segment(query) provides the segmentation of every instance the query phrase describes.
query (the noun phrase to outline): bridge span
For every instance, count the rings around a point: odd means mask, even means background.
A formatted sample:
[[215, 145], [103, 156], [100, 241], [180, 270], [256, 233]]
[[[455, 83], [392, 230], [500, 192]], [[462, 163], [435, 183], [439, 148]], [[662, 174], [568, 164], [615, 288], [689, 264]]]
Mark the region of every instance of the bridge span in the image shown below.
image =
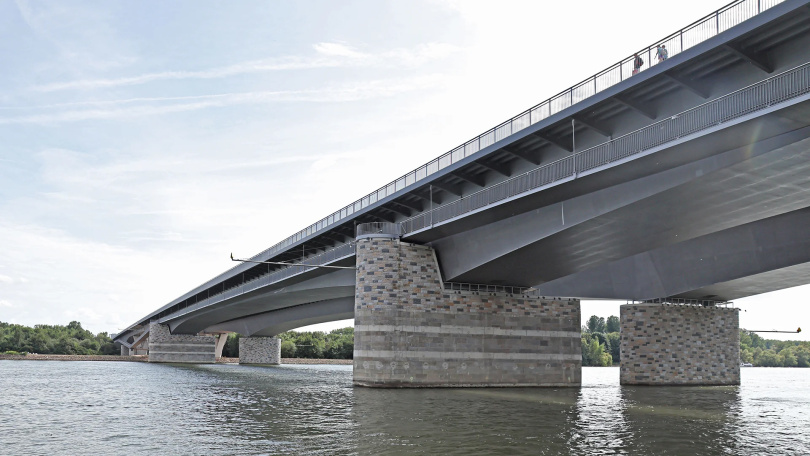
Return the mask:
[[[378, 386], [462, 386], [577, 385], [581, 376], [579, 298], [634, 300], [622, 309], [622, 382], [654, 384], [688, 383], [719, 384], [739, 383], [737, 310], [724, 305], [733, 299], [810, 283], [810, 140], [810, 0], [739, 0], [636, 52], [644, 62], [637, 72], [634, 54], [328, 216], [152, 312], [114, 337], [126, 352], [148, 349], [151, 361], [212, 362], [228, 331], [242, 333], [241, 362], [278, 363], [280, 332], [315, 323], [355, 317], [355, 384]], [[676, 346], [688, 352], [687, 359], [675, 359], [668, 348]], [[668, 59], [655, 58], [660, 45], [668, 50]]]

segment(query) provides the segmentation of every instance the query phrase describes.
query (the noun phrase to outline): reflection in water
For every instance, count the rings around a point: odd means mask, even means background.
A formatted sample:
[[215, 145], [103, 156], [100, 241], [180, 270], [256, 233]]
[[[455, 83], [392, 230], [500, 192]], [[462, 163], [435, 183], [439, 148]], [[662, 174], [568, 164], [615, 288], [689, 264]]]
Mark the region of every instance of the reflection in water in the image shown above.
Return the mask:
[[618, 370], [609, 368], [584, 368], [583, 373], [583, 385], [588, 385], [579, 390], [579, 396], [577, 405], [579, 413], [579, 419], [575, 424], [575, 432], [574, 437], [571, 441], [571, 454], [586, 454], [590, 455], [617, 454], [626, 453], [628, 446], [632, 439], [632, 432], [623, 414], [624, 405], [618, 383]]
[[740, 387], [620, 387], [618, 368], [583, 368], [583, 388], [467, 389], [382, 389], [354, 388], [351, 384], [351, 366], [295, 366], [267, 367], [227, 365], [188, 366], [123, 363], [0, 361], [0, 446], [9, 454], [74, 454], [269, 455], [401, 455], [420, 454], [587, 455], [598, 454], [659, 455], [810, 455], [810, 369], [746, 369]]
[[733, 436], [739, 425], [739, 415], [740, 403], [739, 386], [712, 386], [706, 387], [684, 386], [675, 387], [649, 386], [627, 386], [621, 388], [624, 421], [633, 432], [627, 446], [630, 454], [646, 455], [650, 454], [671, 455], [700, 454], [741, 454]]
[[393, 390], [356, 388], [354, 392], [353, 416], [359, 427], [358, 451], [362, 454], [387, 455], [416, 454], [493, 454], [516, 455], [522, 454], [545, 455], [567, 454], [571, 435], [572, 423], [576, 422], [578, 389], [415, 389]]

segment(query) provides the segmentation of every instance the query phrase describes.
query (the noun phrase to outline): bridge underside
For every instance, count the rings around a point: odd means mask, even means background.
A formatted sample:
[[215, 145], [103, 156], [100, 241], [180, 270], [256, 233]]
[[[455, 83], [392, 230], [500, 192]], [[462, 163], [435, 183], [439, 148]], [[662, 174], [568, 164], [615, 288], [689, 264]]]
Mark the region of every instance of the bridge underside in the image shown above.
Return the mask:
[[799, 266], [810, 261], [810, 251], [801, 222], [810, 203], [810, 128], [810, 109], [806, 101], [733, 125], [729, 125], [650, 154], [617, 168], [602, 170], [570, 183], [457, 220], [453, 220], [407, 239], [418, 240], [441, 233], [447, 235], [430, 243], [437, 251], [446, 281], [536, 286], [542, 294], [588, 298], [637, 299], [676, 296], [691, 297], [712, 295], [718, 300], [732, 299], [806, 283]]
[[[532, 286], [547, 296], [572, 296], [595, 299], [647, 299], [670, 297], [728, 300], [804, 284], [810, 264], [810, 232], [802, 228], [810, 221], [810, 136], [808, 100], [775, 108], [768, 114], [715, 128], [632, 160], [619, 167], [600, 170], [570, 182], [502, 204], [476, 214], [446, 222], [407, 238], [411, 242], [443, 235], [429, 244], [436, 250], [444, 281], [471, 283]], [[231, 298], [214, 306], [162, 319], [177, 334], [195, 334], [201, 331], [233, 331], [248, 336], [272, 336], [284, 331], [311, 324], [354, 318], [355, 271], [320, 269]], [[335, 264], [354, 265], [353, 255]]]
[[[211, 307], [191, 312], [184, 316], [167, 318], [160, 322], [170, 325], [172, 333], [185, 334], [195, 334], [201, 331], [232, 331], [248, 336], [273, 336], [290, 329], [317, 323], [352, 318], [355, 283], [355, 274], [353, 269], [318, 269], [279, 283], [237, 296], [227, 301]], [[337, 262], [341, 265], [354, 264], [354, 256]]]

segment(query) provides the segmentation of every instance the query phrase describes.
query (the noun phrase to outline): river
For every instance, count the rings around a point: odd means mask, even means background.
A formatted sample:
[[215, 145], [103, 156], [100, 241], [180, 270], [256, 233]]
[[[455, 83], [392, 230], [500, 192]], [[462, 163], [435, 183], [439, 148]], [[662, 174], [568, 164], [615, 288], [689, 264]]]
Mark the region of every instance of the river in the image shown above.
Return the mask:
[[407, 455], [589, 455], [612, 454], [649, 455], [810, 455], [810, 369], [768, 368], [743, 368], [740, 387], [620, 387], [618, 368], [583, 368], [583, 387], [566, 389], [372, 389], [351, 387], [351, 366], [329, 365], [262, 367], [223, 364], [195, 366], [116, 362], [0, 361], [0, 453], [14, 455]]

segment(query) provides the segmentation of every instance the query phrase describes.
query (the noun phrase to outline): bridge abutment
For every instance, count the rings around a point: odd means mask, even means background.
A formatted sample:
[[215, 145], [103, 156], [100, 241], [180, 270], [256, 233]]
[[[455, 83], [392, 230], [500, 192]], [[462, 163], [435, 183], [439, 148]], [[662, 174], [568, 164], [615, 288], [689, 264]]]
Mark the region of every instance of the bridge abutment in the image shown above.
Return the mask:
[[194, 363], [198, 364], [209, 363], [215, 363], [216, 340], [214, 336], [207, 335], [203, 336], [179, 334], [175, 335], [171, 334], [168, 326], [154, 322], [149, 326], [149, 362], [178, 363]]
[[646, 304], [628, 304], [620, 307], [621, 351], [620, 383], [625, 385], [740, 385], [739, 346], [739, 318], [738, 309], [709, 306]]
[[239, 364], [264, 364], [277, 365], [281, 364], [281, 342], [280, 338], [274, 337], [243, 337], [239, 339]]
[[541, 299], [528, 295], [495, 292], [451, 291], [444, 289], [433, 250], [427, 246], [410, 244], [379, 236], [357, 239], [357, 274], [355, 308], [354, 384], [364, 386], [389, 387], [477, 387], [500, 386], [578, 386], [581, 382], [580, 309], [579, 300], [559, 299]]

